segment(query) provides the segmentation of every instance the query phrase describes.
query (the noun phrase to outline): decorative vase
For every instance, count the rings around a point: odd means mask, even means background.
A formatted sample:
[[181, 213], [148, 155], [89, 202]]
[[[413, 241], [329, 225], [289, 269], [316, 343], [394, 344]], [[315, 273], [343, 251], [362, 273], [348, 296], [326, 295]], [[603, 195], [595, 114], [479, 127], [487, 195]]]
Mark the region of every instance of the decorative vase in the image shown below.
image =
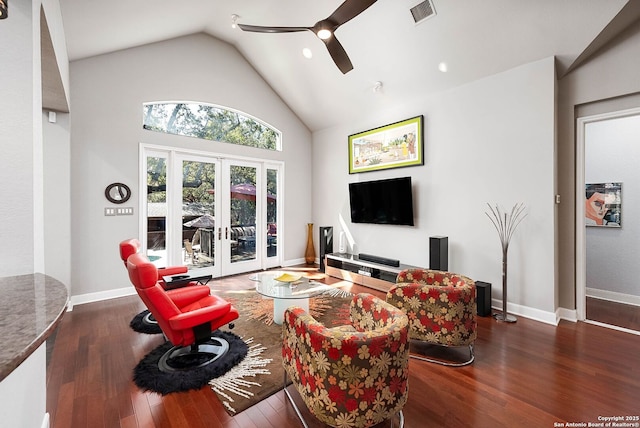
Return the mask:
[[313, 223], [307, 223], [308, 230], [307, 235], [307, 244], [305, 254], [305, 260], [307, 264], [315, 264], [315, 252], [313, 240]]

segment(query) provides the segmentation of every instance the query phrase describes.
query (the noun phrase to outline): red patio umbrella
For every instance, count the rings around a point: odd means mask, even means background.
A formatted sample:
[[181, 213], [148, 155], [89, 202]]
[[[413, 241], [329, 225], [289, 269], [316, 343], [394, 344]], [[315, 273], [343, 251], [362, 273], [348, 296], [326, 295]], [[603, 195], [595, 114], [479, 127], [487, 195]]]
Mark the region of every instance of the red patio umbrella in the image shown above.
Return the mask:
[[[231, 197], [235, 199], [239, 199], [250, 200], [255, 201], [256, 197], [256, 188], [254, 184], [248, 183], [242, 183], [242, 184], [231, 185]], [[267, 195], [267, 199], [273, 201], [276, 199], [276, 195], [269, 193]]]
[[187, 227], [208, 228], [210, 229], [215, 227], [215, 221], [214, 217], [208, 214], [199, 217], [193, 220], [187, 222], [182, 225]]

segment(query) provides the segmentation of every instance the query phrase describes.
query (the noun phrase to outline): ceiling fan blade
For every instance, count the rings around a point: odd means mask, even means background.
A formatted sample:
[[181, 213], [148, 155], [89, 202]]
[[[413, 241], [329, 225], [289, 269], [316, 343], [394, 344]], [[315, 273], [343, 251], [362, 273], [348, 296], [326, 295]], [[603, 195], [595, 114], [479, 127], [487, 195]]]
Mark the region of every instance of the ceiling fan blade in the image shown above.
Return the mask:
[[378, 0], [347, 0], [339, 6], [326, 20], [335, 24], [336, 28], [352, 19], [364, 11], [376, 2]]
[[262, 26], [258, 26], [242, 24], [238, 23], [238, 25], [243, 31], [265, 33], [284, 33], [297, 32], [308, 31], [311, 29], [307, 27], [278, 27]]
[[323, 40], [328, 50], [330, 55], [341, 72], [345, 74], [353, 69], [353, 66], [345, 50], [341, 44], [334, 36], [327, 40]]
[[310, 31], [316, 34], [325, 44], [332, 59], [343, 74], [345, 74], [354, 68], [345, 50], [339, 41], [335, 37], [334, 32], [338, 27], [356, 17], [376, 2], [378, 0], [345, 0], [327, 19], [319, 21], [312, 27], [284, 27], [258, 26], [242, 24], [237, 24], [243, 31], [265, 33], [285, 33]]

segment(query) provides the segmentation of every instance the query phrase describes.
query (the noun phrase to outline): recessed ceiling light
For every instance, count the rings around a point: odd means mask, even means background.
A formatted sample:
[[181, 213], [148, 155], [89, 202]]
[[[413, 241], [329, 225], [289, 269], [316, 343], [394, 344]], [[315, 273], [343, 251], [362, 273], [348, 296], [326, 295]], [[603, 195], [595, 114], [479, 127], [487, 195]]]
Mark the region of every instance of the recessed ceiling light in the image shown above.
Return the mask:
[[311, 49], [305, 47], [304, 49], [303, 47], [302, 53], [305, 58], [310, 59], [312, 58], [313, 54], [311, 50]]
[[446, 63], [444, 62], [440, 62], [438, 66], [439, 71], [446, 73], [448, 71], [448, 67]]

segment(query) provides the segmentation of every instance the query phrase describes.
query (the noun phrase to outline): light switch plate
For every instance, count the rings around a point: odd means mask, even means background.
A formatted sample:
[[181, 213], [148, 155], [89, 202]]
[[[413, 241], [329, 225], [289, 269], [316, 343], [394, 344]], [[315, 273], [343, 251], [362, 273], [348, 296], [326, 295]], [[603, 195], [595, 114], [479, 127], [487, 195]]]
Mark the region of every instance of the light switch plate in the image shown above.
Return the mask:
[[133, 215], [133, 208], [131, 207], [120, 207], [116, 208], [116, 215]]

